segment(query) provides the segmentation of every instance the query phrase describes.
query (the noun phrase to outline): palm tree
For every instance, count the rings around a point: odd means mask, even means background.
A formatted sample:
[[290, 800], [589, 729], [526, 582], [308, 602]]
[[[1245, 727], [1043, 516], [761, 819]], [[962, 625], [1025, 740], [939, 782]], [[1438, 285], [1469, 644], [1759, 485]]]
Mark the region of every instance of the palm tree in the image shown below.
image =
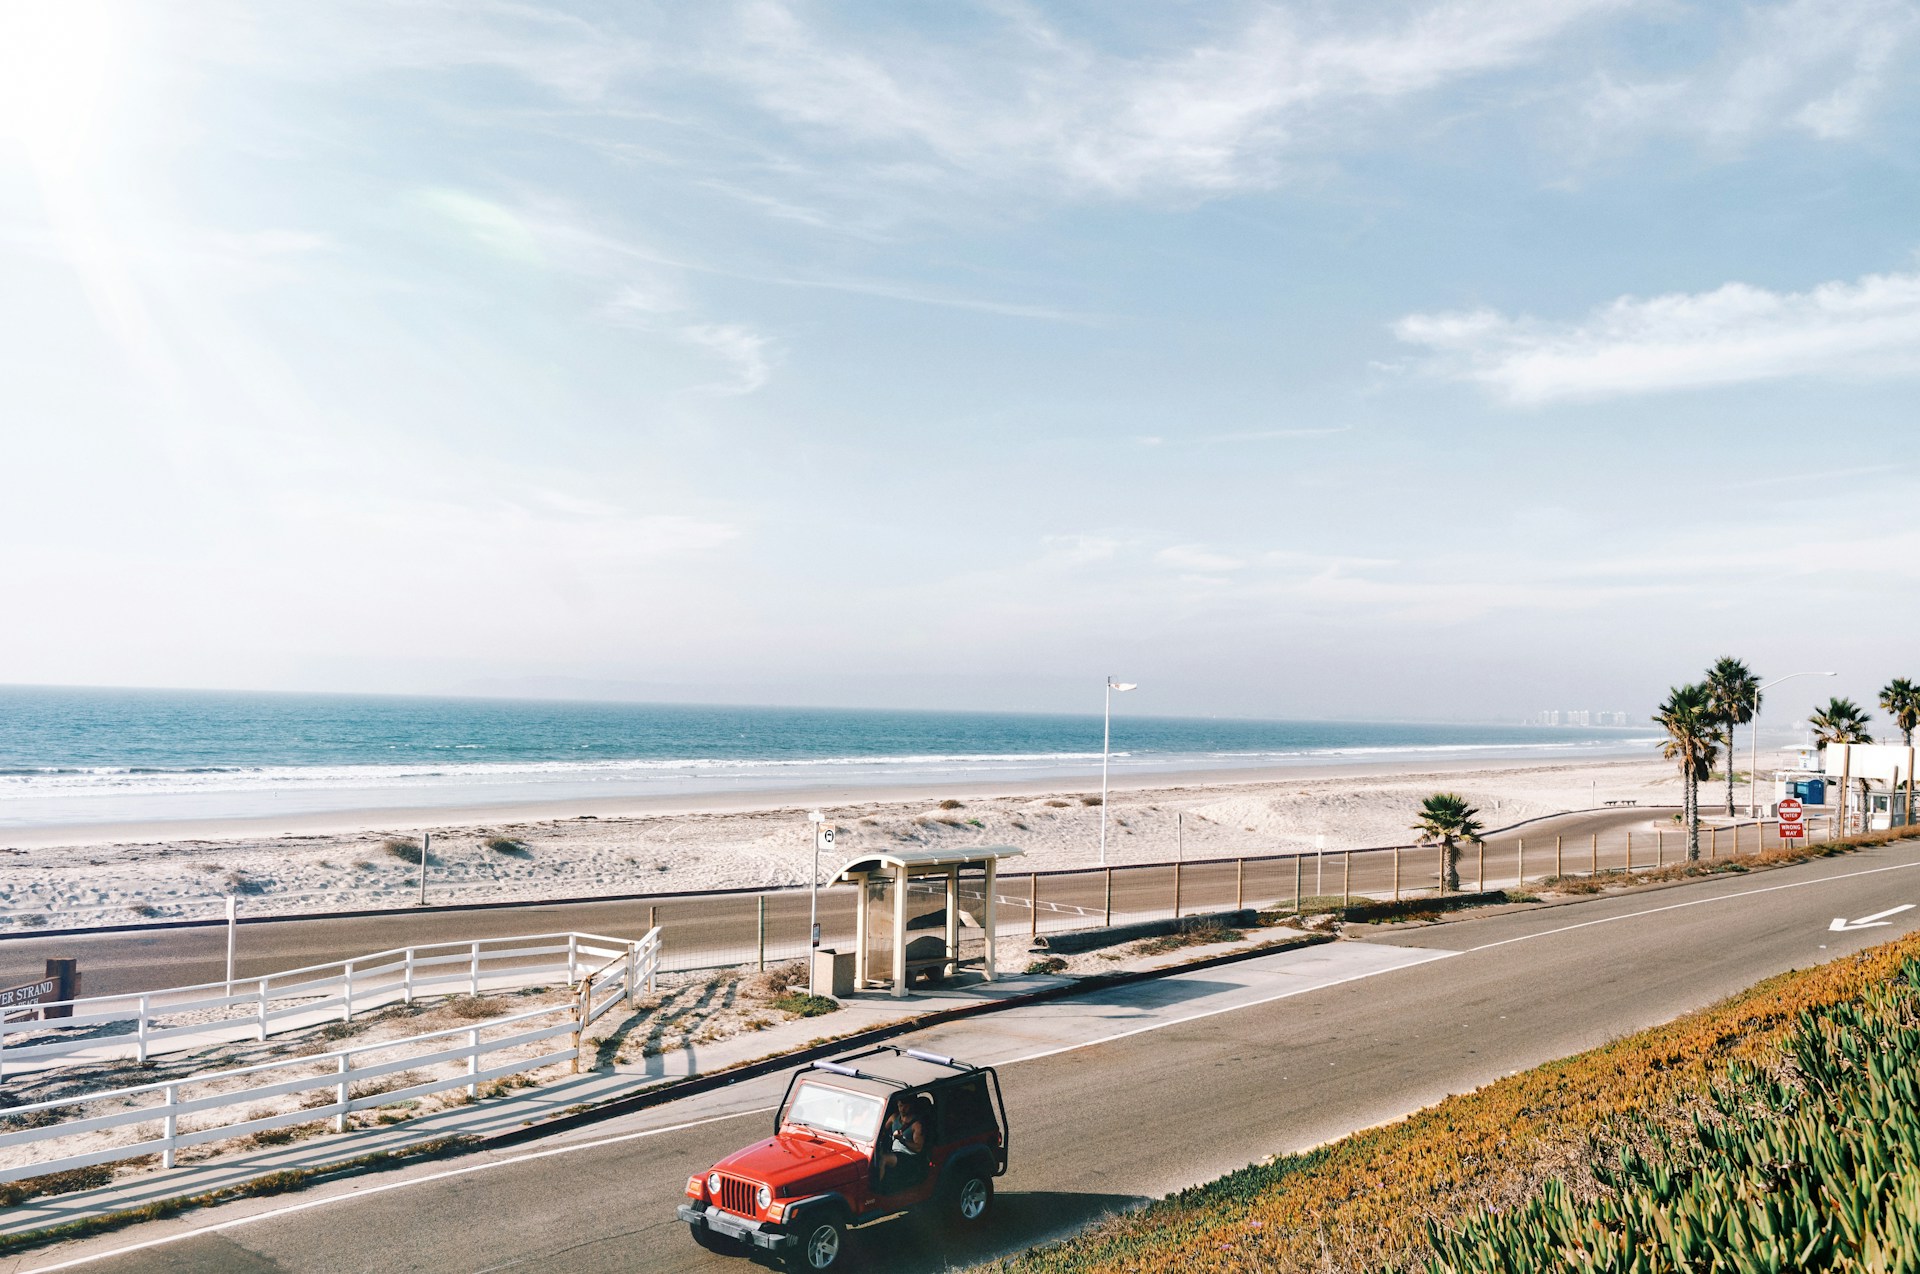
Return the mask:
[[1652, 719], [1664, 728], [1668, 737], [1662, 755], [1679, 763], [1683, 781], [1683, 816], [1688, 832], [1687, 859], [1695, 862], [1700, 854], [1698, 788], [1700, 781], [1709, 775], [1716, 756], [1719, 721], [1714, 713], [1708, 685], [1701, 683], [1673, 688]]
[[[1820, 744], [1871, 744], [1873, 740], [1868, 728], [1868, 717], [1865, 711], [1849, 699], [1833, 697], [1827, 705], [1811, 714], [1809, 721]], [[1862, 777], [1858, 781], [1862, 791], [1862, 804], [1864, 808], [1869, 788], [1868, 779]], [[1846, 824], [1846, 793], [1842, 792], [1841, 823]]]
[[1726, 753], [1726, 815], [1730, 818], [1735, 815], [1734, 728], [1752, 721], [1757, 711], [1759, 696], [1759, 680], [1744, 662], [1732, 657], [1721, 657], [1709, 670], [1706, 682], [1714, 715], [1724, 730]]
[[1424, 798], [1418, 821], [1411, 828], [1420, 834], [1420, 843], [1441, 845], [1443, 858], [1442, 889], [1457, 891], [1461, 889], [1458, 872], [1458, 847], [1460, 843], [1481, 844], [1483, 827], [1477, 818], [1478, 810], [1468, 805], [1462, 797], [1446, 792]]
[[1903, 746], [1912, 747], [1914, 730], [1920, 723], [1920, 685], [1905, 679], [1895, 678], [1880, 692], [1879, 705], [1892, 719], [1902, 735]]
[[1866, 713], [1850, 699], [1832, 697], [1827, 705], [1811, 714], [1809, 722], [1814, 729], [1818, 742], [1822, 744], [1871, 744], [1873, 740], [1868, 729], [1868, 718]]

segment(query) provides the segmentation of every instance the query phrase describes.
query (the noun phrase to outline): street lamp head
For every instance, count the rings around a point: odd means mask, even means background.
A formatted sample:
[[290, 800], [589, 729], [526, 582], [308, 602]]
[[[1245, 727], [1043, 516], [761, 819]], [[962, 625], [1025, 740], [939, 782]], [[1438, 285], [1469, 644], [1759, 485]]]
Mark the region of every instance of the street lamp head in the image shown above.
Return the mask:
[[812, 823], [819, 823], [824, 822], [824, 815], [822, 811], [818, 810], [809, 811], [808, 820]]

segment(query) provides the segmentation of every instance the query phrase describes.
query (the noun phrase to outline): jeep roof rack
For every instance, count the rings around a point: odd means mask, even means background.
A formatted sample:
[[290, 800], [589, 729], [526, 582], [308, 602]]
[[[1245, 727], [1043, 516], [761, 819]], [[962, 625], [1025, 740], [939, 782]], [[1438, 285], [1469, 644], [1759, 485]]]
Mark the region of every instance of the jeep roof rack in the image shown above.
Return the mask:
[[815, 1069], [852, 1078], [858, 1078], [905, 1088], [914, 1086], [908, 1081], [862, 1069], [852, 1063], [886, 1054], [908, 1058], [962, 1073], [976, 1072], [981, 1068], [944, 1055], [892, 1045], [879, 1045], [835, 1060], [821, 1060], [810, 1063], [804, 1069]]

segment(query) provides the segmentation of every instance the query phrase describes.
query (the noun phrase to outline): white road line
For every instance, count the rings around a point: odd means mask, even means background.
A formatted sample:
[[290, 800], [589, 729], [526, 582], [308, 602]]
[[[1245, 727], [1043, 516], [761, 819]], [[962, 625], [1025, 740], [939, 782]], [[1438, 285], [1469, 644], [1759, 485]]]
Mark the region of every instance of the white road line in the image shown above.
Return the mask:
[[[365, 1199], [385, 1193], [536, 1160], [643, 1139], [733, 1119], [775, 1112], [775, 1105], [552, 1148], [344, 1192], [190, 1229], [134, 1244], [34, 1268], [29, 1274], [42, 1274], [69, 1269], [310, 1210]], [[1007, 1059], [993, 1064], [1003, 1067], [1050, 1057], [1273, 1002], [1314, 991], [1455, 956], [1458, 952], [1434, 950], [1417, 959], [1328, 981], [1297, 987], [1266, 997], [1125, 1030], [1106, 1036]]]
[[771, 1106], [684, 1122], [679, 1124], [598, 1139], [460, 1167], [404, 1180], [379, 1184], [331, 1196], [307, 1200], [137, 1243], [36, 1268], [32, 1274], [64, 1270], [281, 1217], [336, 1204], [360, 1200], [393, 1191], [584, 1150], [648, 1138], [733, 1119], [773, 1112], [777, 1107]]
[[1920, 861], [1833, 875], [1815, 879], [1761, 887], [1713, 897], [1693, 900], [1588, 921], [1509, 938], [1466, 949], [1466, 953], [1478, 952], [1516, 943], [1599, 925], [1709, 904], [1736, 900], [1761, 894], [1808, 887], [1844, 880], [1903, 870], [1920, 869]]

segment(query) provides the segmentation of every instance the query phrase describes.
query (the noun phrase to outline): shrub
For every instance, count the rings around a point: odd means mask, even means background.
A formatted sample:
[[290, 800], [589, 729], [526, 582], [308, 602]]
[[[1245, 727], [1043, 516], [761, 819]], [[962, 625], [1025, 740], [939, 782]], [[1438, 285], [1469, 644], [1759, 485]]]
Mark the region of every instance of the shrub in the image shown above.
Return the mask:
[[956, 799], [948, 798], [939, 802], [939, 808], [943, 810], [955, 810], [963, 807], [963, 803]]
[[419, 842], [410, 839], [398, 838], [391, 838], [384, 841], [381, 848], [390, 857], [410, 865], [420, 865], [423, 851]]
[[1070, 802], [1058, 799], [1050, 799], [1044, 802], [1047, 807], [1056, 808], [1066, 808], [1070, 806]]
[[779, 996], [771, 1002], [773, 1007], [784, 1012], [807, 1018], [823, 1015], [837, 1010], [842, 1006], [832, 998], [795, 991]]
[[251, 896], [265, 893], [268, 883], [241, 870], [228, 871], [223, 880], [223, 884], [229, 893], [239, 896]]
[[1083, 806], [1101, 806], [1104, 802], [1104, 798], [1096, 795], [1084, 795], [1079, 798], [1080, 802]]
[[530, 849], [523, 841], [504, 836], [494, 836], [484, 842], [485, 848], [500, 854], [519, 857], [530, 856]]
[[798, 989], [804, 992], [808, 979], [805, 961], [791, 961], [773, 966], [748, 978], [743, 989], [748, 997], [765, 1001], [773, 1001]]
[[1023, 971], [1030, 975], [1048, 975], [1058, 973], [1067, 968], [1067, 962], [1062, 958], [1055, 956], [1049, 956], [1030, 962]]
[[499, 999], [484, 996], [456, 995], [449, 998], [444, 1007], [448, 1015], [464, 1020], [483, 1020], [505, 1015], [508, 1010], [507, 1005]]
[[126, 911], [138, 918], [153, 918], [162, 914], [159, 908], [149, 903], [136, 903], [128, 906]]

